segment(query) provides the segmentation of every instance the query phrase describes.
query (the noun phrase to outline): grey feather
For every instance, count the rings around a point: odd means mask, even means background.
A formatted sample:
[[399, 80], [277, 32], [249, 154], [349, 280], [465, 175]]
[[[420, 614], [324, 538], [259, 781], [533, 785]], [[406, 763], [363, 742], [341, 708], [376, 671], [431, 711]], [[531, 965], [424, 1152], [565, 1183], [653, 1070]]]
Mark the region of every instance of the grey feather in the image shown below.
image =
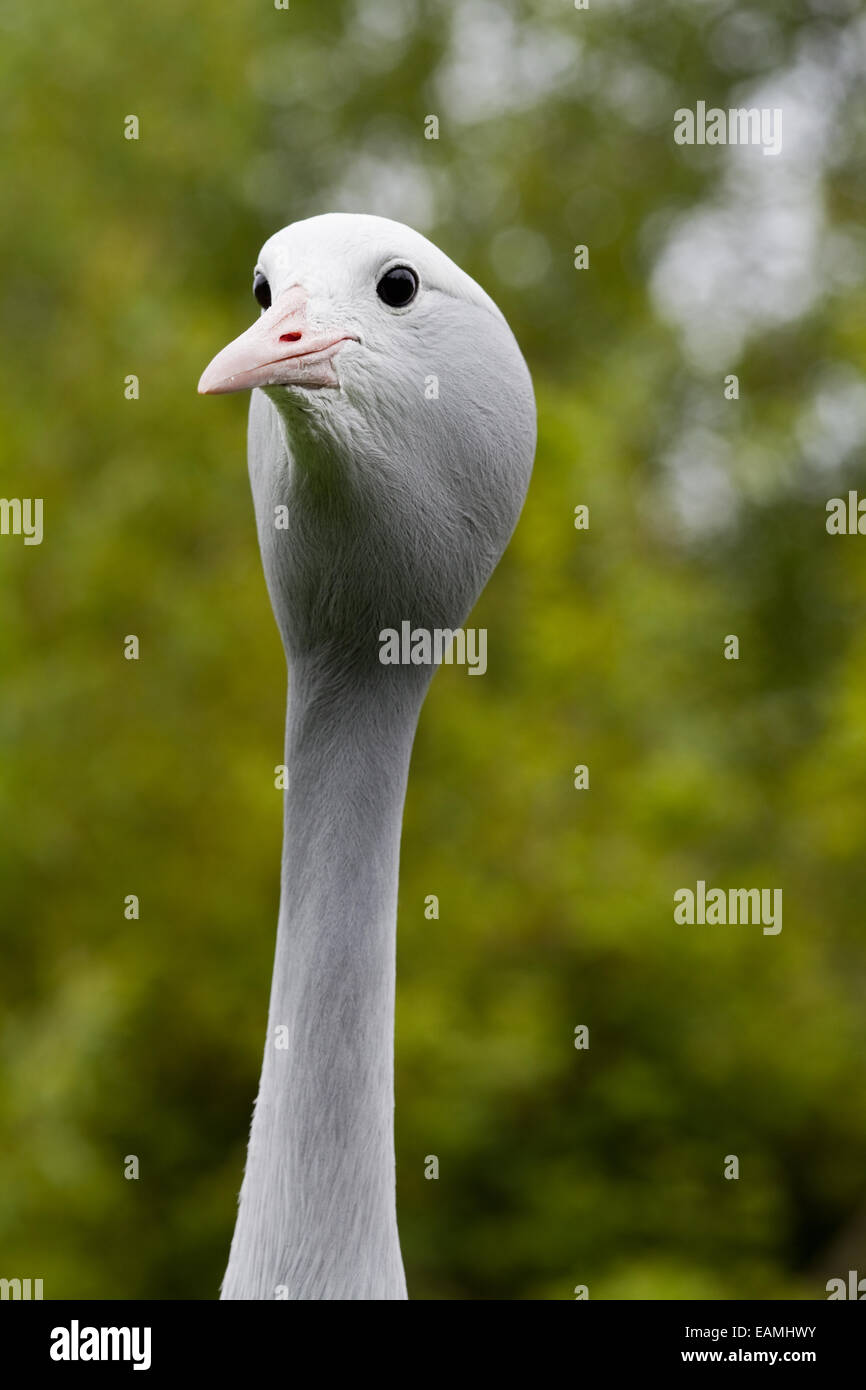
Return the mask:
[[[430, 242], [402, 225], [373, 217], [332, 215], [294, 224], [270, 239], [258, 259], [275, 299], [289, 286], [302, 286], [311, 328], [352, 332], [335, 358], [337, 390], [275, 384], [252, 390], [249, 429], [249, 465], [264, 572], [291, 673], [284, 759], [288, 765], [280, 909], [266, 1044], [233, 1243], [222, 1289], [223, 1299], [404, 1299], [407, 1295], [396, 1220], [393, 1124], [393, 1048], [398, 861], [403, 804], [415, 727], [434, 667], [381, 665], [378, 634], [408, 619], [417, 628], [461, 627], [508, 542], [526, 494], [535, 446], [535, 406], [529, 373], [505, 319], [485, 293]], [[384, 264], [411, 264], [421, 280], [417, 300], [405, 310], [392, 311], [376, 296], [376, 280]], [[273, 524], [279, 506], [289, 508], [285, 530]], [[275, 1047], [277, 1027], [287, 1029], [288, 1047]], [[438, 400], [424, 394], [432, 377], [438, 380]]]

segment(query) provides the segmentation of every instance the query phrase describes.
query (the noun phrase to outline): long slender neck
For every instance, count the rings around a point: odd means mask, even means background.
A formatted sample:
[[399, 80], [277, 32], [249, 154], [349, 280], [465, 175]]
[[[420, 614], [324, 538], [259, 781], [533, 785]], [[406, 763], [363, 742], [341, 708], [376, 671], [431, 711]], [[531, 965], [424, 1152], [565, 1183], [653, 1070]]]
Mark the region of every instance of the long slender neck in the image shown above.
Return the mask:
[[401, 819], [411, 747], [423, 690], [386, 683], [383, 676], [338, 685], [302, 662], [293, 665], [286, 737], [289, 782], [286, 795], [281, 900], [267, 1038], [236, 1227], [222, 1292], [223, 1299], [401, 1299], [407, 1297], [396, 1223], [393, 1124], [393, 1047], [397, 884]]

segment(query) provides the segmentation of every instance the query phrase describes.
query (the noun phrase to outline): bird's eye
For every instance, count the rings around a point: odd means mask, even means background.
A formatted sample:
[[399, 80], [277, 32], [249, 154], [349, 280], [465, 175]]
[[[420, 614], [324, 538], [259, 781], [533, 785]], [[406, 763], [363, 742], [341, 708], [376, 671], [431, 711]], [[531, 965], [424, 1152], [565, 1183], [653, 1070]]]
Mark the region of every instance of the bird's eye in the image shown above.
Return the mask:
[[390, 307], [403, 307], [411, 303], [417, 292], [419, 285], [418, 276], [409, 266], [395, 266], [386, 271], [379, 280], [376, 287], [379, 298]]
[[254, 274], [253, 289], [253, 293], [255, 298], [262, 308], [267, 309], [271, 306], [271, 291], [269, 283], [264, 274], [259, 269]]

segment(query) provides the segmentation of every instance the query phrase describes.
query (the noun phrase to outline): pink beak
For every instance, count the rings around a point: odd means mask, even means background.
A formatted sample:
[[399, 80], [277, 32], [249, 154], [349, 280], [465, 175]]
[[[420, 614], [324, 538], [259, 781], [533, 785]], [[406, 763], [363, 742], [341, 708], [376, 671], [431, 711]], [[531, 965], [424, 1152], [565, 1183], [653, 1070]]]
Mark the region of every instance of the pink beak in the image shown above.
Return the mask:
[[198, 394], [220, 394], [246, 390], [254, 387], [282, 385], [310, 388], [339, 387], [339, 380], [331, 360], [346, 341], [357, 340], [354, 335], [310, 331], [307, 321], [307, 295], [300, 286], [292, 286], [281, 293], [276, 302], [245, 332], [221, 350], [205, 369], [198, 384]]

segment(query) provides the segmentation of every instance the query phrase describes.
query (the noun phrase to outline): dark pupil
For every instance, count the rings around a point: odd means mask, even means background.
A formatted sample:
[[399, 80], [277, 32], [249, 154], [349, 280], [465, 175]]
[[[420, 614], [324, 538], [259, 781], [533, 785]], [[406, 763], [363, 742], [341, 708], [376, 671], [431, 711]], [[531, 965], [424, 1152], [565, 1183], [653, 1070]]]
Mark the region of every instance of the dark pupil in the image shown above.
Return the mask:
[[400, 307], [410, 302], [417, 291], [418, 283], [415, 273], [407, 267], [398, 266], [391, 269], [384, 274], [377, 285], [377, 293], [384, 303], [392, 307]]
[[257, 271], [254, 276], [253, 289], [254, 296], [263, 309], [268, 309], [271, 305], [271, 292], [268, 280], [261, 271]]

